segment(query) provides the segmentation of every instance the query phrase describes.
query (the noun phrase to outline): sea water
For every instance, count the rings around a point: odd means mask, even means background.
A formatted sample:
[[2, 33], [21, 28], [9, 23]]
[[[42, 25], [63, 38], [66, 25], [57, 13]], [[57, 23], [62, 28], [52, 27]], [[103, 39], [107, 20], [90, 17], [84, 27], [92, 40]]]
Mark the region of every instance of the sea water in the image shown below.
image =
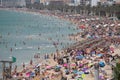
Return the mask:
[[[78, 30], [74, 29], [77, 27], [71, 23], [67, 21], [58, 19], [58, 18], [45, 15], [29, 13], [20, 12], [4, 10], [0, 10], [0, 60], [11, 60], [11, 58], [9, 57], [13, 56], [17, 58], [17, 62], [13, 64], [17, 65], [21, 65], [23, 62], [27, 63], [32, 59], [33, 59], [34, 54], [39, 53], [42, 55], [43, 54], [50, 53], [54, 53], [56, 50], [56, 48], [59, 50], [60, 50], [69, 44], [73, 43], [75, 41], [70, 41], [68, 37], [68, 35], [74, 33], [78, 32]], [[56, 47], [53, 45], [54, 43], [58, 44], [57, 47]], [[2, 67], [0, 62], [0, 71]]]

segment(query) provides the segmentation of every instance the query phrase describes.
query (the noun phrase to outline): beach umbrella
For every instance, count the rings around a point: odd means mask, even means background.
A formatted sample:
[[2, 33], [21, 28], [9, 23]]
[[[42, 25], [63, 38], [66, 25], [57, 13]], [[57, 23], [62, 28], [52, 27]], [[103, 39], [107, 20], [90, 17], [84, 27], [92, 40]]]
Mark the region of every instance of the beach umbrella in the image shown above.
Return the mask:
[[69, 74], [69, 69], [66, 69], [65, 72], [67, 74]]
[[59, 71], [61, 67], [57, 67], [57, 65], [54, 69], [56, 70], [54, 71]]
[[26, 77], [30, 77], [30, 72], [28, 72], [27, 74], [26, 72]]
[[55, 66], [54, 70], [55, 68], [55, 71], [59, 71], [61, 67], [62, 66], [56, 65], [58, 66]]
[[35, 66], [36, 67], [38, 67], [42, 65], [40, 63]]
[[81, 55], [80, 56], [76, 56], [76, 59], [83, 59], [85, 57]]
[[96, 20], [99, 20], [99, 18], [96, 18]]
[[103, 80], [104, 78], [101, 74], [99, 77], [100, 80]]
[[59, 65], [55, 66], [55, 68], [62, 68], [60, 67], [62, 66]]
[[90, 21], [90, 19], [85, 19], [88, 21]]
[[80, 29], [84, 29], [87, 28], [83, 25], [79, 26]]
[[81, 21], [85, 21], [85, 19], [81, 19]]
[[77, 51], [77, 56], [78, 56], [82, 54], [82, 51]]
[[86, 75], [84, 74], [83, 74], [80, 76], [84, 79]]
[[83, 67], [83, 64], [79, 64], [79, 67]]
[[71, 66], [76, 66], [76, 64], [74, 63], [72, 63]]
[[35, 74], [36, 73], [32, 72], [30, 74], [31, 78], [33, 76], [35, 76]]
[[49, 66], [46, 66], [46, 69], [51, 69], [53, 67]]
[[106, 25], [103, 25], [103, 27], [107, 27], [108, 24], [104, 24]]
[[85, 73], [82, 71], [78, 72], [75, 74], [80, 75]]
[[66, 63], [62, 65], [65, 67], [67, 67], [69, 65]]
[[95, 18], [91, 18], [91, 20], [95, 20]]
[[83, 68], [82, 71], [84, 72], [89, 68]]
[[112, 24], [109, 26], [114, 26], [116, 24]]
[[75, 74], [79, 71], [76, 70], [71, 71]]
[[101, 61], [100, 60], [99, 65], [100, 67], [104, 67], [105, 65], [105, 63]]
[[103, 54], [99, 54], [96, 56], [101, 57], [103, 56]]
[[99, 28], [99, 25], [96, 25], [96, 28]]
[[117, 25], [120, 26], [120, 24]]
[[74, 64], [73, 62], [70, 66], [72, 67], [70, 68], [75, 68], [76, 66], [75, 62]]
[[93, 63], [89, 63], [88, 66], [89, 67], [93, 66]]

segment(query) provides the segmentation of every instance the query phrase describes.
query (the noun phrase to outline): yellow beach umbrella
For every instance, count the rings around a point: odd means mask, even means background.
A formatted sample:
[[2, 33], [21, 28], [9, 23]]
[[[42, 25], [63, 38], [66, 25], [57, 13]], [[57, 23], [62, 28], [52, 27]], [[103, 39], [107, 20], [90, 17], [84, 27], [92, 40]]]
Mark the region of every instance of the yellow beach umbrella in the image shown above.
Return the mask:
[[83, 74], [80, 76], [84, 79], [86, 76], [87, 75]]

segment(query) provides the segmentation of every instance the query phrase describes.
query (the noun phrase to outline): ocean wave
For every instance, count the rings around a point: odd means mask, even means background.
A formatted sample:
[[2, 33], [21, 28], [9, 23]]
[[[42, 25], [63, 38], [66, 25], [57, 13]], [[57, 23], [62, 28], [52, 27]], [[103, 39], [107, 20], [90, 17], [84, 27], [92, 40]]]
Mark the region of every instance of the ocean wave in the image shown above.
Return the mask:
[[29, 39], [38, 38], [40, 36], [38, 35], [27, 35], [29, 36], [25, 36], [25, 38]]
[[26, 47], [16, 47], [15, 50], [21, 50], [30, 49], [34, 49], [34, 47], [33, 46], [30, 46]]
[[16, 47], [15, 50], [29, 50], [41, 48], [40, 49], [53, 48], [55, 46], [53, 45], [49, 45], [43, 44], [39, 46], [33, 46], [21, 47]]
[[27, 49], [33, 49], [35, 47], [31, 46], [28, 46]]
[[51, 48], [55, 46], [52, 45], [47, 45], [44, 47]]
[[24, 49], [21, 47], [19, 47], [14, 49], [19, 50]]

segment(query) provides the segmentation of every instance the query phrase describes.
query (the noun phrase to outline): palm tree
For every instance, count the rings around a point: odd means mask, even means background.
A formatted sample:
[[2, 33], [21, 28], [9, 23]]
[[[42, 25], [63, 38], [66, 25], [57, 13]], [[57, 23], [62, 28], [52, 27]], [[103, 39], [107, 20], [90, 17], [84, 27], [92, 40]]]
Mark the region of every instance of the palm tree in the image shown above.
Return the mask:
[[114, 75], [113, 73], [114, 77], [114, 80], [120, 80], [120, 63], [116, 63], [116, 65], [113, 69]]

